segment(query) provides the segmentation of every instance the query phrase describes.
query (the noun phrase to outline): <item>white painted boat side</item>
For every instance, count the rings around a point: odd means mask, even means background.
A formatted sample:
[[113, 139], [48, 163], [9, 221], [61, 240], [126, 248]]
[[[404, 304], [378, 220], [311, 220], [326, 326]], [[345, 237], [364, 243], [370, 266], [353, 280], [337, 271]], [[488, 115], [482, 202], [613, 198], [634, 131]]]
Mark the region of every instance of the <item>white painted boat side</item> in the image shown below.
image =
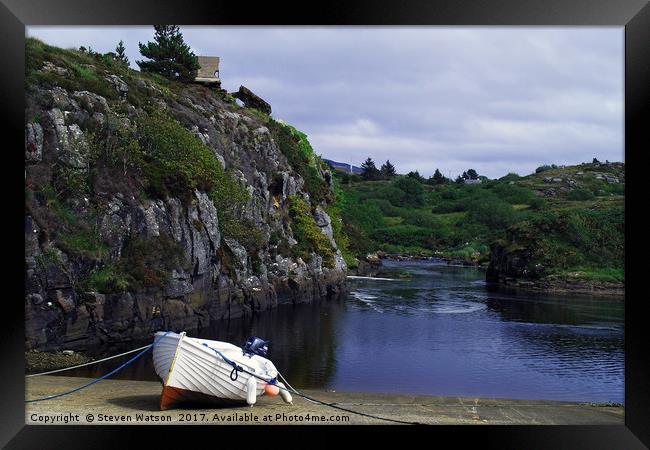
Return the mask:
[[[255, 354], [251, 357], [244, 355], [240, 348], [226, 342], [198, 339], [184, 336], [184, 334], [169, 333], [165, 335], [160, 332], [155, 335], [159, 339], [154, 347], [154, 365], [156, 372], [164, 381], [165, 386], [196, 392], [223, 399], [242, 401], [252, 400], [256, 396], [263, 395], [266, 382], [258, 379], [244, 372], [239, 372], [236, 381], [230, 378], [233, 368], [211, 349], [216, 349], [247, 370], [267, 379], [277, 378], [277, 370], [271, 361]], [[255, 386], [254, 393], [249, 392], [249, 386]]]

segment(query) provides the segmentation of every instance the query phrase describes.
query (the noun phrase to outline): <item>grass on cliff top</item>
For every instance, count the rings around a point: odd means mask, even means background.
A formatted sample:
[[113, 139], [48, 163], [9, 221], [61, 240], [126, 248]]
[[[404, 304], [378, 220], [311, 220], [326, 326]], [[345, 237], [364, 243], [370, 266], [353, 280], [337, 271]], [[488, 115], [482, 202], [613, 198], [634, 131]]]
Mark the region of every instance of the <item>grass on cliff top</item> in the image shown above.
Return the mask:
[[[26, 88], [30, 89], [34, 86], [44, 86], [50, 88], [58, 86], [69, 91], [87, 91], [95, 93], [105, 98], [110, 102], [120, 100], [120, 95], [112, 84], [105, 77], [112, 74], [120, 77], [129, 87], [126, 96], [128, 103], [136, 107], [151, 108], [152, 104], [151, 91], [135, 82], [140, 79], [145, 80], [164, 96], [170, 97], [181, 93], [186, 85], [182, 83], [170, 80], [156, 73], [133, 70], [123, 63], [115, 60], [109, 55], [89, 51], [83, 52], [76, 49], [65, 49], [49, 45], [33, 37], [28, 37], [25, 43], [25, 62]], [[46, 61], [68, 71], [61, 75], [55, 71], [42, 71], [43, 67]]]
[[[117, 91], [107, 82], [99, 72], [107, 68], [107, 62], [100, 56], [95, 56], [72, 49], [64, 49], [48, 45], [35, 38], [26, 38], [25, 66], [26, 86], [29, 90], [32, 86], [39, 85], [51, 87], [59, 86], [70, 91], [80, 91], [85, 90], [96, 93], [106, 98], [115, 100], [119, 98]], [[64, 74], [59, 74], [53, 71], [41, 71], [45, 62], [49, 62], [68, 71]]]

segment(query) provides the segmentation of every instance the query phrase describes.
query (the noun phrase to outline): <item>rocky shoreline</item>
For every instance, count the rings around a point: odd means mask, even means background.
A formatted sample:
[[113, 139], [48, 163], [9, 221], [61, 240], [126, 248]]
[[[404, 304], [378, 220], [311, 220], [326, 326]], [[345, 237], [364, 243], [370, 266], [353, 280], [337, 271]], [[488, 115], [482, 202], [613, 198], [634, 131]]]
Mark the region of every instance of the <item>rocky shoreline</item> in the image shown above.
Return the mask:
[[365, 276], [374, 277], [390, 275], [392, 272], [386, 270], [382, 263], [382, 260], [403, 261], [445, 261], [448, 265], [469, 267], [484, 268], [477, 262], [460, 258], [437, 256], [418, 255], [397, 253], [386, 253], [381, 251], [368, 254], [365, 259], [359, 260], [356, 268], [348, 268], [349, 275]]
[[[493, 286], [504, 289], [562, 294], [570, 294], [602, 297], [606, 296], [623, 297], [625, 293], [625, 283], [588, 280], [572, 278], [553, 278], [531, 279], [508, 277], [491, 278], [489, 272], [487, 281]], [[380, 252], [367, 254], [365, 260], [360, 260], [357, 268], [348, 270], [351, 275], [374, 277], [398, 277], [394, 271], [387, 270], [382, 264], [382, 260], [405, 261], [422, 260], [427, 261], [441, 260], [452, 266], [472, 267], [484, 269], [487, 268], [476, 262], [458, 258], [402, 254], [391, 254]]]
[[563, 278], [561, 279], [523, 280], [519, 279], [509, 279], [501, 280], [497, 283], [491, 283], [494, 285], [509, 290], [537, 292], [544, 292], [558, 294], [568, 294], [585, 296], [604, 297], [619, 297], [624, 298], [625, 292], [625, 283], [580, 280]]
[[93, 361], [94, 359], [82, 353], [69, 350], [46, 352], [35, 350], [25, 351], [25, 359], [26, 365], [25, 367], [26, 373], [38, 373], [53, 370], [65, 368]]

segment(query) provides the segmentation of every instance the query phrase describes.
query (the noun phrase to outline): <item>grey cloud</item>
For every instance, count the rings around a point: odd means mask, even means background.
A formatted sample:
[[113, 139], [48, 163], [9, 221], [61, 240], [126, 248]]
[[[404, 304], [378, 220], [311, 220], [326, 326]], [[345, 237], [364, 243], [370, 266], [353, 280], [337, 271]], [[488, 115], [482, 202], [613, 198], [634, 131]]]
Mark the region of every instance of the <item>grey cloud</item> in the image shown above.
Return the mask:
[[[623, 160], [623, 28], [455, 27], [181, 27], [186, 40], [197, 54], [214, 54], [222, 57], [221, 74], [225, 88], [232, 91], [245, 84], [272, 104], [275, 117], [286, 120], [308, 134], [316, 151], [325, 157], [358, 164], [369, 155], [379, 163], [389, 158], [402, 173], [416, 169], [428, 176], [438, 167], [453, 176], [472, 166], [487, 176], [498, 177], [512, 171], [524, 174], [545, 163], [571, 164], [598, 159]], [[92, 46], [96, 51], [110, 51], [123, 38], [133, 66], [140, 57], [136, 43], [149, 41], [153, 35], [152, 27], [29, 27], [27, 33], [62, 47]]]

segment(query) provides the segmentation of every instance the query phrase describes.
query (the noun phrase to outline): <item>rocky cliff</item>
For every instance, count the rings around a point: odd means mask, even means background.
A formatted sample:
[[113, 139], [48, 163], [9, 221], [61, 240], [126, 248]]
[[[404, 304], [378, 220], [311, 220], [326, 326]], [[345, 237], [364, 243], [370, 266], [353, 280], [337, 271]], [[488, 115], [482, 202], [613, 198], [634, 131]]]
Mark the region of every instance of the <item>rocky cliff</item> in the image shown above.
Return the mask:
[[252, 315], [284, 303], [310, 302], [340, 295], [347, 269], [335, 239], [328, 207], [333, 198], [330, 173], [314, 154], [304, 134], [262, 112], [237, 105], [229, 94], [198, 85], [183, 85], [128, 69], [105, 56], [58, 49], [28, 38], [26, 59], [25, 172], [26, 194], [25, 225], [25, 284], [26, 348], [32, 349], [84, 348], [101, 343], [146, 338], [159, 329], [196, 330], [216, 320]]
[[507, 287], [578, 294], [605, 295], [624, 295], [624, 209], [618, 200], [608, 202], [590, 204], [588, 209], [582, 205], [572, 208], [566, 204], [562, 210], [550, 210], [536, 218], [524, 221], [509, 227], [504, 238], [491, 243], [490, 261], [486, 274], [486, 281]]

